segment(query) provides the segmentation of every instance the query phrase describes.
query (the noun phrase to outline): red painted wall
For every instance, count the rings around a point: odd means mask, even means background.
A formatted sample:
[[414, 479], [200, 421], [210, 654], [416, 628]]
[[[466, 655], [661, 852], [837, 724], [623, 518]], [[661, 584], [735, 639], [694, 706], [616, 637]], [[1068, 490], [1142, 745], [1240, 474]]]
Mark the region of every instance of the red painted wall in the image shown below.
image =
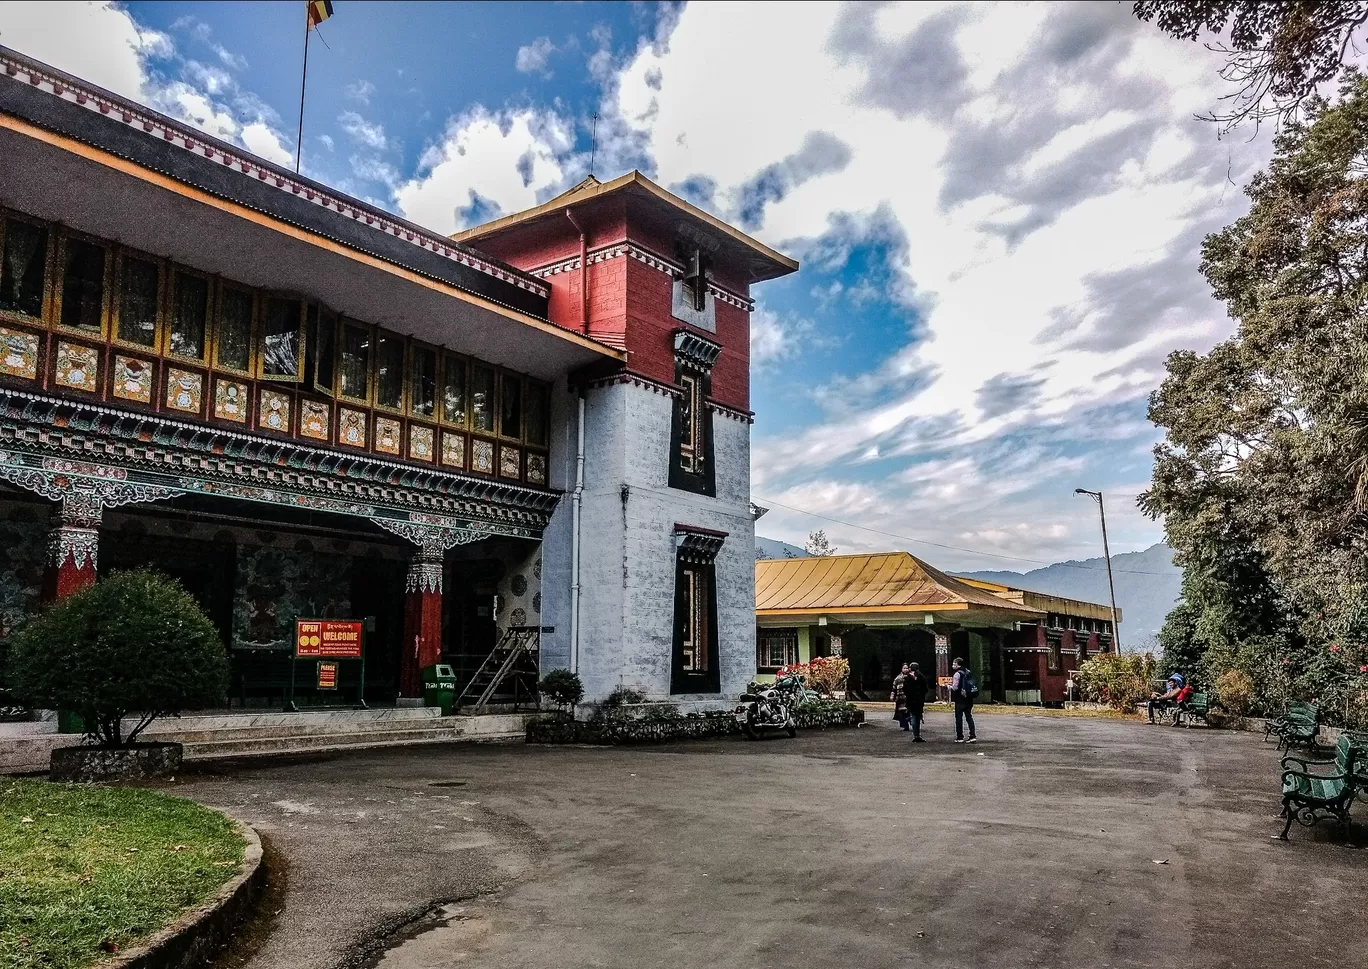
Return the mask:
[[[688, 325], [671, 316], [672, 277], [624, 254], [589, 265], [588, 334], [601, 342], [628, 350], [628, 369], [659, 382], [673, 384], [675, 379], [673, 332]], [[563, 213], [475, 242], [476, 247], [521, 269], [532, 270], [579, 256], [579, 235]], [[749, 314], [736, 306], [715, 301], [717, 332], [695, 331], [724, 347], [713, 372], [712, 397], [719, 403], [738, 410], [749, 411]], [[589, 252], [628, 240], [673, 262], [676, 240], [635, 221], [619, 200], [611, 199], [575, 209], [576, 218], [586, 230]], [[582, 275], [577, 268], [544, 277], [551, 290], [548, 316], [558, 326], [580, 330]], [[718, 284], [745, 296], [749, 288], [725, 265], [715, 265], [712, 274]]]

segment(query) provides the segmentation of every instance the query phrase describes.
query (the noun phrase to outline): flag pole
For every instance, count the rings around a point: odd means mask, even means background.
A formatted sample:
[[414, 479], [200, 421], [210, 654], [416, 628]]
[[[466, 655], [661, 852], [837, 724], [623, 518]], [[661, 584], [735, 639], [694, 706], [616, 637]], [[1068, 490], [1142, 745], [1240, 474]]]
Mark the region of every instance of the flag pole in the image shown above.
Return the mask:
[[306, 25], [302, 75], [301, 82], [301, 92], [296, 153], [296, 173], [300, 173], [302, 149], [302, 136], [304, 117], [305, 95], [307, 76], [307, 66], [309, 39], [311, 28], [307, 1], [306, 4]]

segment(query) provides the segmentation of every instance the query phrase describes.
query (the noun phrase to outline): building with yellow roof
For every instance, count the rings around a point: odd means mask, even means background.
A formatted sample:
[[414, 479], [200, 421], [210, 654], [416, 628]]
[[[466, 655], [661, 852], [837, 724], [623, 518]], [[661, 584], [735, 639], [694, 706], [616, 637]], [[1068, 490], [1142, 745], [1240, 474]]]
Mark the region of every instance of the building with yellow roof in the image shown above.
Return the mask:
[[851, 661], [851, 692], [874, 700], [887, 698], [893, 677], [904, 662], [912, 661], [948, 681], [951, 656], [963, 657], [979, 675], [985, 697], [1002, 702], [1049, 703], [1065, 701], [1069, 676], [1086, 657], [1113, 648], [1110, 607], [947, 574], [906, 552], [891, 552], [756, 561], [757, 667], [761, 675], [772, 674], [779, 667], [821, 656], [843, 655]]

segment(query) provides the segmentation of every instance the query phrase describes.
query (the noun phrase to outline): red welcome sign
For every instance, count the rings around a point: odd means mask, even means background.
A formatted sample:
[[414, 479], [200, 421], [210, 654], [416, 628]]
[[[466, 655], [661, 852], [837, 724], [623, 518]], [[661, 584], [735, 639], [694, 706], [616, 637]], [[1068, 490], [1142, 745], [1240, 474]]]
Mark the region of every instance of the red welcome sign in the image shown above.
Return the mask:
[[362, 633], [363, 623], [358, 621], [312, 620], [298, 620], [296, 624], [296, 657], [341, 658], [360, 658], [362, 654]]

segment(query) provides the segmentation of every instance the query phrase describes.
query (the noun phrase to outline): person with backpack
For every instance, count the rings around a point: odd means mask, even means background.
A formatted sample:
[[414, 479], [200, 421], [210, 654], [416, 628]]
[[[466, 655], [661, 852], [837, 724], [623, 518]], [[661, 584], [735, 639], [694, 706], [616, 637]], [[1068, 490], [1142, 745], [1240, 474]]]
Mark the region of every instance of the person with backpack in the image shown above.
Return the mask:
[[[956, 729], [956, 743], [977, 743], [975, 724], [972, 715], [972, 707], [979, 694], [979, 688], [977, 680], [962, 658], [956, 657], [952, 663], [953, 675], [951, 685], [951, 694], [954, 706]], [[964, 738], [964, 726], [967, 720], [969, 734], [968, 738]]]

